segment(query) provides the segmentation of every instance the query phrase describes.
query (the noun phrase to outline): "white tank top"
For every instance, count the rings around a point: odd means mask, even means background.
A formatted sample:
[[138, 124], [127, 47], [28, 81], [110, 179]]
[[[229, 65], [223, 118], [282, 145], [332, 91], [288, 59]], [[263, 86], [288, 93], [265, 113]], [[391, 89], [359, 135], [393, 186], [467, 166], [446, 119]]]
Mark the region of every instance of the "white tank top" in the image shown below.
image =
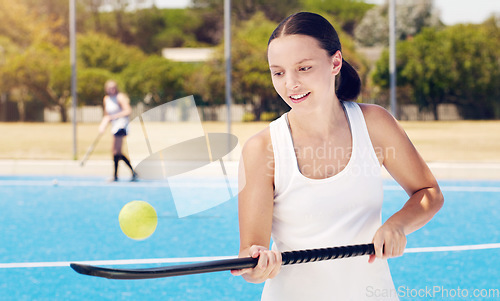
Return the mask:
[[[346, 167], [335, 175], [324, 179], [313, 179], [305, 177], [299, 170], [292, 139], [285, 114], [270, 124], [270, 130], [275, 162], [275, 192], [272, 230], [273, 250], [284, 251], [370, 243], [376, 231], [381, 225], [381, 211], [383, 196], [381, 169], [370, 139], [362, 111], [356, 102], [343, 102], [352, 132], [352, 155]], [[266, 281], [261, 300], [317, 300], [398, 300], [386, 260], [377, 259], [373, 264], [368, 264], [368, 256], [284, 266], [275, 278]]]
[[[110, 96], [108, 95], [105, 99], [105, 109], [108, 115], [111, 115], [116, 114], [122, 111], [122, 109], [119, 103], [118, 104], [117, 96]], [[120, 129], [127, 129], [128, 124], [129, 122], [129, 118], [127, 117], [122, 117], [111, 121], [111, 133], [113, 134], [117, 133]]]

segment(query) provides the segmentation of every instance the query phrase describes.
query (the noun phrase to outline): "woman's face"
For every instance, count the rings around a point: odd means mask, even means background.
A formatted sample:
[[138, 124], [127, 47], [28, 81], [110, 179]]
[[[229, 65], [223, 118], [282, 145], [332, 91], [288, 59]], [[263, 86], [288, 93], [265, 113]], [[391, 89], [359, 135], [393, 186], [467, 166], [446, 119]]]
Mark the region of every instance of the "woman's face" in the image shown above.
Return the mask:
[[326, 50], [322, 49], [316, 39], [305, 35], [287, 35], [272, 40], [268, 48], [268, 59], [274, 88], [284, 101], [292, 108], [300, 108], [321, 106], [325, 101], [331, 101], [335, 94], [335, 76], [339, 73], [342, 62], [342, 57], [339, 50], [331, 57]]
[[116, 83], [110, 83], [106, 85], [106, 89], [105, 89], [106, 91], [105, 92], [109, 95], [116, 95], [118, 91]]

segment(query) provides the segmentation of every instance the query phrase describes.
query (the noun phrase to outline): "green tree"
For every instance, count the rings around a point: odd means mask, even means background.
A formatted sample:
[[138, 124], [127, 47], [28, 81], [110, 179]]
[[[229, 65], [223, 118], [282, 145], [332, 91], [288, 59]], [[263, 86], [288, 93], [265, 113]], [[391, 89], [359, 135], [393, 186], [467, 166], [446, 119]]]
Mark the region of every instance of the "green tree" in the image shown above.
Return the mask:
[[10, 61], [12, 57], [20, 52], [19, 46], [14, 43], [11, 39], [5, 36], [0, 36], [0, 93], [4, 93], [8, 92], [8, 83], [9, 77], [6, 71], [6, 66]]
[[78, 56], [79, 62], [83, 68], [100, 68], [105, 69], [113, 73], [121, 73], [130, 63], [144, 60], [146, 56], [141, 50], [136, 47], [125, 45], [103, 34], [95, 33], [89, 33], [84, 35], [80, 35], [77, 40], [78, 46]]
[[81, 6], [79, 12], [79, 16], [84, 15], [89, 16], [81, 24], [88, 30], [92, 31], [101, 32], [102, 30], [101, 19], [101, 15], [100, 11], [106, 0], [80, 0]]
[[186, 82], [184, 86], [186, 92], [195, 95], [199, 95], [202, 99], [204, 105], [219, 105], [225, 103], [225, 66], [223, 54], [223, 47], [219, 45], [215, 51], [214, 58], [196, 67], [197, 72], [192, 72], [186, 78]]
[[233, 89], [236, 100], [245, 101], [251, 103], [257, 120], [260, 120], [260, 116], [262, 112], [274, 110], [281, 107], [282, 102], [275, 91], [271, 81], [269, 67], [267, 61], [267, 43], [270, 35], [277, 24], [268, 20], [262, 13], [257, 13], [254, 17], [242, 24], [234, 34], [234, 45], [232, 50], [233, 60]]
[[354, 30], [357, 24], [362, 20], [364, 15], [375, 5], [371, 4], [368, 4], [363, 1], [357, 0], [332, 0], [328, 1], [318, 0], [299, 0], [303, 10], [324, 14], [331, 15], [335, 21], [340, 27], [335, 28], [342, 28], [342, 30], [352, 36], [354, 35]]
[[22, 3], [16, 1], [0, 0], [0, 21], [0, 35], [13, 42], [13, 44], [17, 45], [21, 48], [24, 47], [28, 47], [31, 42], [35, 37], [35, 31], [37, 27], [36, 20], [36, 15], [28, 10], [28, 7]]
[[476, 119], [483, 118], [489, 119], [500, 117], [500, 85], [500, 52], [500, 28], [496, 26], [490, 28], [487, 24], [483, 25], [458, 25], [447, 28], [443, 33], [449, 41], [450, 47], [450, 51], [448, 55], [452, 57], [453, 63], [449, 66], [453, 81], [452, 82], [449, 95], [449, 100], [459, 105], [462, 115], [466, 118]]
[[192, 64], [173, 62], [159, 56], [152, 55], [141, 61], [137, 61], [129, 65], [121, 74], [126, 91], [130, 95], [133, 102], [141, 101], [147, 99], [156, 105], [164, 103], [186, 95], [184, 84], [185, 80], [189, 75], [193, 67]]
[[28, 6], [32, 1], [12, 1], [0, 0], [0, 18], [4, 21], [0, 25], [0, 36], [2, 51], [2, 66], [0, 73], [2, 94], [10, 94], [9, 100], [16, 102], [21, 120], [26, 120], [26, 103], [34, 101], [41, 102], [48, 107], [59, 107], [64, 105], [65, 99], [65, 93], [57, 90], [57, 75], [64, 71], [69, 65], [66, 60], [62, 61], [60, 57], [68, 57], [67, 52], [64, 48], [67, 43], [67, 39], [61, 31], [61, 26], [63, 19], [57, 17], [54, 12], [57, 8], [43, 10], [41, 5], [34, 7]]
[[[237, 21], [244, 21], [249, 20], [252, 16], [258, 12], [264, 13], [267, 18], [272, 21], [278, 22], [280, 21], [292, 12], [300, 8], [300, 0], [231, 0], [231, 10], [233, 15]], [[224, 2], [217, 0], [192, 0], [192, 6], [196, 9], [202, 9], [215, 12], [219, 17], [222, 16]]]
[[154, 38], [157, 34], [159, 34], [166, 25], [162, 14], [160, 10], [155, 7], [148, 9], [144, 9], [138, 10], [134, 13], [133, 17], [133, 21], [134, 27], [132, 28], [132, 32], [134, 39], [134, 44], [147, 53], [153, 53], [157, 52], [157, 48], [155, 47]]
[[110, 11], [109, 15], [111, 15], [114, 23], [110, 24], [114, 33], [113, 37], [115, 37], [120, 41], [125, 44], [132, 44], [133, 38], [131, 27], [126, 10], [135, 7], [135, 1], [131, 0], [107, 0], [105, 4]]
[[[440, 27], [441, 23], [438, 13], [434, 7], [433, 0], [406, 0], [397, 2], [396, 11], [396, 35], [398, 40], [402, 40], [417, 35], [424, 27]], [[358, 43], [365, 46], [384, 45], [388, 45], [389, 20], [388, 19], [388, 3], [387, 1], [382, 5], [376, 6], [367, 12], [357, 25], [354, 31], [354, 35]]]
[[25, 4], [36, 17], [37, 22], [44, 22], [47, 26], [42, 29], [49, 30], [51, 34], [46, 37], [48, 41], [61, 48], [65, 47], [68, 43], [69, 27], [69, 0], [46, 0], [42, 1], [36, 0], [20, 0], [20, 2]]
[[[265, 14], [266, 18], [277, 23], [290, 14], [301, 9], [300, 0], [231, 0], [231, 19], [233, 24], [239, 27], [239, 23], [249, 20], [258, 12]], [[224, 21], [224, 1], [216, 0], [192, 0], [192, 9], [197, 12], [204, 25], [197, 32], [198, 39], [213, 45], [221, 43], [223, 39]]]
[[25, 121], [25, 114], [24, 110], [26, 102], [32, 101], [35, 98], [42, 102], [46, 107], [58, 107], [61, 113], [62, 120], [66, 121], [67, 118], [65, 109], [69, 95], [67, 87], [61, 82], [62, 74], [69, 74], [69, 61], [60, 61], [59, 57], [68, 57], [68, 52], [65, 50], [61, 50], [49, 43], [40, 42], [32, 45], [23, 52], [15, 54], [10, 56], [8, 62], [3, 66], [2, 76], [2, 80], [6, 88], [11, 91], [12, 99], [17, 101], [20, 114], [21, 121]]
[[408, 83], [413, 89], [413, 97], [417, 104], [422, 108], [430, 108], [433, 113], [436, 120], [439, 119], [437, 108], [439, 104], [444, 103], [449, 92], [451, 81], [450, 74], [448, 66], [452, 63], [452, 57], [448, 56], [440, 57], [432, 54], [450, 53], [450, 44], [445, 40], [440, 40], [441, 34], [434, 29], [425, 29], [414, 40], [407, 43], [402, 43], [400, 49], [402, 53], [402, 59], [406, 62], [405, 66], [401, 70], [401, 76], [402, 84]]
[[166, 9], [161, 11], [164, 25], [158, 33], [154, 35], [152, 42], [153, 47], [156, 49], [157, 53], [163, 48], [168, 47], [194, 47], [213, 44], [211, 39], [207, 37], [212, 30], [209, 24], [205, 24], [202, 17], [199, 12], [191, 9]]
[[[499, 28], [485, 25], [457, 25], [441, 30], [429, 28], [425, 29], [413, 39], [398, 43], [397, 50], [397, 81], [399, 87], [406, 87], [410, 89], [411, 101], [419, 105], [420, 109], [428, 109], [433, 112], [435, 119], [439, 119], [437, 106], [442, 103], [453, 103], [457, 104], [463, 117], [473, 119], [498, 117], [500, 93], [498, 85], [500, 81], [500, 40], [491, 38], [492, 34], [498, 35]], [[389, 81], [388, 62], [388, 56], [387, 51], [377, 63], [373, 78], [374, 82], [387, 90]]]

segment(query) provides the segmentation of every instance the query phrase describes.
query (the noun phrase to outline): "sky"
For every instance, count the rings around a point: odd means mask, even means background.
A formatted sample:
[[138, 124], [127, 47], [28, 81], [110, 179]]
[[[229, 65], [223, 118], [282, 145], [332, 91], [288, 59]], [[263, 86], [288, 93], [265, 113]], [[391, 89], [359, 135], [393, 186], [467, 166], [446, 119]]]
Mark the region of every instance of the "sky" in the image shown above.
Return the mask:
[[[441, 20], [447, 25], [451, 25], [459, 23], [481, 23], [486, 19], [494, 12], [500, 15], [500, 0], [434, 0], [436, 8], [440, 10], [441, 14]], [[190, 4], [190, 0], [154, 0], [159, 8], [181, 8], [186, 7]], [[366, 0], [366, 2], [380, 4], [387, 0]]]

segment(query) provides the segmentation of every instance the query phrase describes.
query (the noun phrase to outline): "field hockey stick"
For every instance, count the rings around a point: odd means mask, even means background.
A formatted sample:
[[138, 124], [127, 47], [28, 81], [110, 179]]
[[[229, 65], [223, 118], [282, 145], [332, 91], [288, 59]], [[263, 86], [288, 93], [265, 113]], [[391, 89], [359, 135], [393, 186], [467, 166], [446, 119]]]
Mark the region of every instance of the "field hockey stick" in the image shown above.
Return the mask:
[[93, 151], [98, 142], [102, 136], [103, 134], [103, 132], [99, 132], [97, 136], [94, 140], [93, 142], [85, 154], [81, 162], [80, 161], [80, 166], [83, 166]]
[[[151, 268], [139, 269], [120, 269], [106, 268], [75, 263], [70, 264], [71, 268], [80, 274], [111, 279], [119, 279], [123, 280], [130, 279], [147, 279], [186, 275], [250, 268], [256, 267], [259, 258], [249, 258], [240, 258], [210, 261], [190, 264]], [[282, 265], [287, 265], [311, 262], [366, 255], [371, 255], [375, 253], [373, 244], [363, 244], [361, 245], [355, 245], [317, 249], [311, 249], [294, 251], [282, 252]]]

